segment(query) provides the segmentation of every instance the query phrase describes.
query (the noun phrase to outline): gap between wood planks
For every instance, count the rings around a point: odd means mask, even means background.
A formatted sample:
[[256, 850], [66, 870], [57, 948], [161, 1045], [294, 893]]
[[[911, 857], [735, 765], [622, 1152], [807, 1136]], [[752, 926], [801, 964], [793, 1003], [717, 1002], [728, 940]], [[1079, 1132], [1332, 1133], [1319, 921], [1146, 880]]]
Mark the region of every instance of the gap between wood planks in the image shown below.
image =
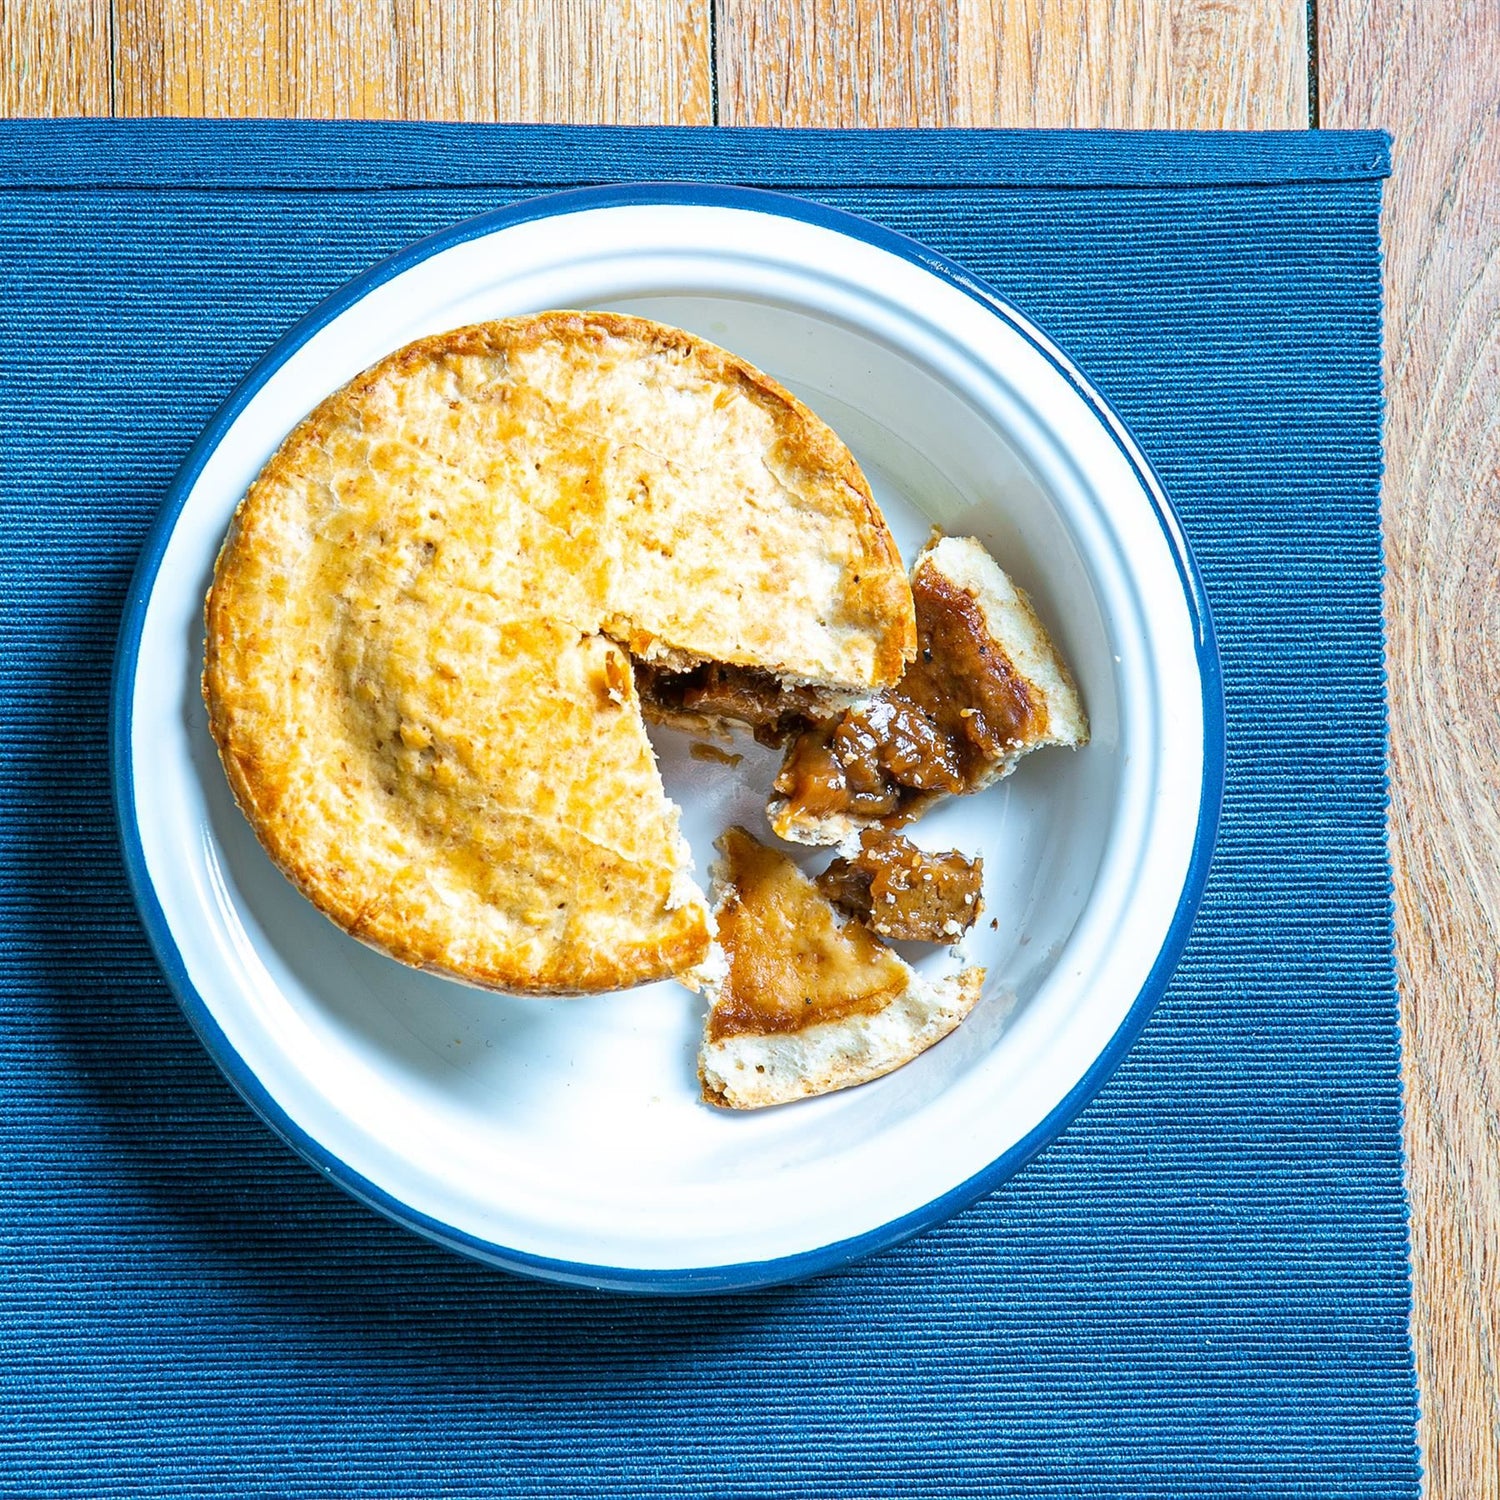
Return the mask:
[[1320, 128], [1318, 17], [1317, 0], [1308, 0], [1306, 34], [1307, 64], [1307, 95], [1309, 128], [1314, 129]]

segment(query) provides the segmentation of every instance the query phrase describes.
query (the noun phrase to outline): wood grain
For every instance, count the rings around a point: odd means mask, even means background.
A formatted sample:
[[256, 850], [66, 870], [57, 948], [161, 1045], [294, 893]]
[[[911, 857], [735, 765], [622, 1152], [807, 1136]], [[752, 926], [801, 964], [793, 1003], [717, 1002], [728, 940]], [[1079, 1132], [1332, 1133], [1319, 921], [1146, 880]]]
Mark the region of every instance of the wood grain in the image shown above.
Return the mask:
[[1303, 0], [1175, 0], [1171, 7], [1171, 127], [1182, 129], [1303, 129], [1309, 124], [1307, 3]]
[[706, 11], [692, 0], [380, 0], [323, 0], [290, 6], [275, 0], [115, 0], [117, 114], [125, 116], [173, 115], [563, 121], [608, 123], [710, 123], [712, 116]]
[[957, 97], [967, 70], [961, 57], [955, 5], [934, 0], [866, 0], [850, 5], [836, 0], [716, 0], [716, 44], [721, 124], [736, 125], [833, 126], [943, 126], [957, 123]]
[[1422, 1434], [1431, 1500], [1500, 1496], [1500, 713], [1500, 65], [1500, 9], [1490, 0], [1421, 4], [1404, 0], [1319, 0], [1322, 119], [1334, 126], [1384, 125], [1393, 132], [1395, 166], [1386, 205], [1388, 410], [1386, 504], [1391, 732], [1394, 791], [1391, 821], [1401, 973], [1414, 1286], [1413, 1330], [1423, 1405]]
[[1046, 127], [1085, 125], [1122, 128], [1168, 127], [1175, 122], [1177, 94], [1172, 81], [1173, 17], [1171, 6], [1141, 0], [958, 0], [959, 21], [967, 67], [960, 123], [977, 126], [1022, 123]]
[[5, 69], [0, 78], [0, 117], [108, 116], [111, 112], [109, 0], [0, 0], [0, 51]]
[[860, 126], [1021, 125], [1204, 128], [1301, 128], [1308, 123], [1305, 7], [1299, 0], [904, 0], [716, 0], [720, 122], [728, 124]]
[[1264, 128], [1305, 124], [1307, 100], [1302, 0], [858, 0], [509, 0], [308, 0], [113, 0], [113, 70], [111, 74], [110, 0], [2, 0], [0, 46], [7, 60], [4, 113], [111, 113], [125, 114], [705, 123], [713, 119], [708, 6], [716, 5], [720, 120], [725, 123], [861, 125], [1079, 125]]

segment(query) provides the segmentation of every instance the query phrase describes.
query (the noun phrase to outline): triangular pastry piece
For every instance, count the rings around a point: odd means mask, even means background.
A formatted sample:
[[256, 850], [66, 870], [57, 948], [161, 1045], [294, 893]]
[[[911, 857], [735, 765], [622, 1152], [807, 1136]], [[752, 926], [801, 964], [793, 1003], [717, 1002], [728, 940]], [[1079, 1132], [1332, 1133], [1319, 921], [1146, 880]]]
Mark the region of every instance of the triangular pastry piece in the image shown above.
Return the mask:
[[979, 998], [984, 971], [976, 967], [932, 981], [922, 977], [857, 921], [841, 920], [828, 900], [788, 857], [757, 842], [742, 828], [730, 828], [718, 842], [723, 857], [716, 869], [718, 971], [706, 988], [711, 1004], [700, 1054], [700, 1077], [706, 1102], [739, 1110], [774, 1105], [863, 1083], [903, 1065], [955, 1029]]

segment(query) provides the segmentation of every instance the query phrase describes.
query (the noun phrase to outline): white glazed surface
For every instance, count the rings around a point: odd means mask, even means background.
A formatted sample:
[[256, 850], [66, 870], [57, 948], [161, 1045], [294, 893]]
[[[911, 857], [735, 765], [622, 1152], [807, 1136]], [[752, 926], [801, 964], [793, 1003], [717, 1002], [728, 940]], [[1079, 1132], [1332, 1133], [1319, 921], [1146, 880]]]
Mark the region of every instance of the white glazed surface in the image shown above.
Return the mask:
[[[1171, 549], [1136, 471], [1074, 386], [1015, 329], [921, 266], [825, 227], [729, 207], [654, 204], [604, 208], [518, 224], [444, 250], [375, 288], [317, 332], [261, 386], [212, 452], [187, 497], [151, 588], [129, 700], [130, 806], [139, 829], [141, 861], [185, 975], [243, 1068], [306, 1138], [436, 1231], [478, 1247], [597, 1268], [663, 1272], [778, 1260], [878, 1230], [962, 1185], [1036, 1128], [1085, 1076], [1142, 990], [1184, 892], [1200, 810], [1205, 731], [1194, 627]], [[489, 995], [408, 970], [344, 937], [272, 868], [229, 796], [201, 707], [202, 602], [217, 547], [242, 492], [290, 427], [328, 392], [409, 339], [479, 320], [551, 307], [608, 308], [654, 316], [716, 340], [778, 377], [839, 430], [858, 458], [909, 562], [933, 525], [979, 536], [1031, 595], [1075, 671], [1094, 734], [1083, 752], [1041, 751], [996, 789], [937, 809], [914, 830], [919, 843], [984, 855], [986, 913], [961, 958], [989, 969], [983, 999], [959, 1032], [893, 1076], [845, 1093], [756, 1114], [724, 1114], [699, 1102], [695, 1065], [702, 1001], [671, 982], [598, 998], [553, 1001]], [[691, 759], [686, 737], [653, 731], [664, 775], [703, 875], [717, 834], [733, 820], [759, 831], [775, 757], [745, 741], [737, 769]], [[905, 949], [926, 970], [955, 967], [952, 953]]]

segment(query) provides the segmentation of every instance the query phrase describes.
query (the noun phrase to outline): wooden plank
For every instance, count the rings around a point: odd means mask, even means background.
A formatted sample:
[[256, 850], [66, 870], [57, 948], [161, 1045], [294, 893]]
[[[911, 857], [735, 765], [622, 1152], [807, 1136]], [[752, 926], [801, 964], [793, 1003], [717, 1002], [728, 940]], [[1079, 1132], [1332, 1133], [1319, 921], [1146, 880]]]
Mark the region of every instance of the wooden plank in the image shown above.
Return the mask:
[[1168, 127], [1173, 121], [1174, 97], [1171, 77], [1172, 23], [1169, 6], [1154, 0], [992, 0], [959, 0], [959, 18], [967, 75], [961, 123], [974, 125], [1099, 126], [1122, 128]]
[[426, 0], [397, 0], [398, 31], [401, 37], [400, 111], [406, 118], [704, 124], [712, 121], [707, 5], [682, 0], [503, 0], [498, 4], [475, 0], [444, 4]]
[[1300, 128], [1308, 123], [1304, 0], [857, 0], [717, 0], [720, 121], [727, 124], [866, 126], [1014, 125], [1209, 128]]
[[109, 0], [0, 0], [0, 117], [51, 116], [108, 116], [110, 112], [110, 33]]
[[1414, 1288], [1413, 1334], [1422, 1396], [1422, 1436], [1431, 1500], [1500, 1495], [1500, 730], [1500, 586], [1500, 180], [1500, 7], [1488, 0], [1412, 6], [1407, 0], [1320, 0], [1320, 99], [1326, 126], [1385, 125], [1394, 135], [1395, 170], [1386, 203], [1388, 408], [1386, 498], [1393, 801], [1391, 823], [1402, 996]]
[[717, 0], [716, 41], [721, 124], [797, 126], [943, 126], [957, 123], [955, 104], [963, 69], [954, 6], [937, 0], [862, 0], [856, 5], [837, 0]]
[[1182, 129], [1302, 129], [1310, 124], [1308, 89], [1308, 7], [1304, 0], [1174, 0], [1172, 6], [1171, 93], [1172, 103], [1171, 127]]
[[354, 0], [322, 0], [312, 5], [286, 7], [262, 0], [114, 0], [116, 39], [116, 111], [123, 116], [295, 117], [389, 117], [396, 112], [395, 40], [388, 10]]
[[289, 6], [274, 0], [115, 0], [118, 114], [156, 115], [577, 121], [609, 123], [708, 122], [712, 119], [707, 11], [693, 0], [386, 0], [324, 0]]

